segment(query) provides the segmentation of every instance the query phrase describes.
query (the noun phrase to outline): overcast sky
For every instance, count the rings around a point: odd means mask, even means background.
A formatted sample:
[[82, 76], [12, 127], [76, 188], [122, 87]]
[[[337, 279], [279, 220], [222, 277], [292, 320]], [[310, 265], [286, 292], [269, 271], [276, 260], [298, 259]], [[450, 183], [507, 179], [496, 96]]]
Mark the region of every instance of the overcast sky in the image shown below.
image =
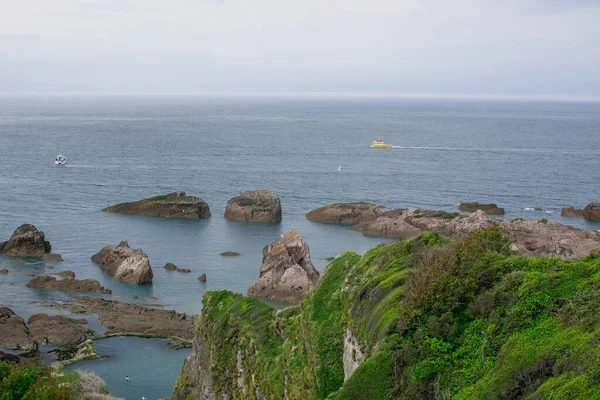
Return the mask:
[[0, 0], [0, 92], [14, 93], [41, 92], [185, 94], [271, 92], [325, 92], [577, 96], [600, 96], [600, 0], [193, 0]]

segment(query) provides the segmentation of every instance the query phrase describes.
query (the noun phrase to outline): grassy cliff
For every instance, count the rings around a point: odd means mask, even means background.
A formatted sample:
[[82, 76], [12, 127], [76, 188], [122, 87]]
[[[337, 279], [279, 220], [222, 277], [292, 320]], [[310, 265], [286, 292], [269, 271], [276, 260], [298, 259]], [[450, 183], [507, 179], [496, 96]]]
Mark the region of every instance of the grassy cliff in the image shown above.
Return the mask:
[[[433, 233], [425, 233], [412, 240], [374, 247], [362, 255], [348, 252], [331, 262], [316, 288], [311, 291], [300, 305], [278, 312], [258, 300], [224, 291], [206, 292], [193, 354], [184, 366], [173, 399], [207, 398], [215, 393], [219, 399], [225, 393], [229, 398], [306, 399], [587, 399], [600, 398], [600, 253], [575, 261], [544, 258], [528, 258], [511, 254], [508, 241], [497, 228], [490, 228], [454, 242]], [[345, 380], [345, 366], [361, 363]], [[349, 336], [360, 346], [344, 345]]]

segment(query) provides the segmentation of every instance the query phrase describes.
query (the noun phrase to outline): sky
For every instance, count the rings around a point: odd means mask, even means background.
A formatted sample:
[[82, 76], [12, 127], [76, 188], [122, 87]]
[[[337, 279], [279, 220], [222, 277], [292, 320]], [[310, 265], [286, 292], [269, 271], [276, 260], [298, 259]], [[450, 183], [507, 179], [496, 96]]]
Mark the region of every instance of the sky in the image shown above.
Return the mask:
[[583, 97], [600, 97], [600, 0], [245, 0], [0, 0], [0, 93], [172, 94], [251, 93], [383, 93], [388, 94]]

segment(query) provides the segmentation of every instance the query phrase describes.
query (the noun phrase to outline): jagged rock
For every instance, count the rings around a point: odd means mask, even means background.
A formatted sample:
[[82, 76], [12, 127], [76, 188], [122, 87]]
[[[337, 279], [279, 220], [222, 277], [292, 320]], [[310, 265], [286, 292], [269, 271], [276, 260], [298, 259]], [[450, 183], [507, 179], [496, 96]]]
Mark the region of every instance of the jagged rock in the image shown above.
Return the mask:
[[344, 350], [343, 357], [344, 379], [344, 383], [348, 380], [354, 372], [366, 358], [357, 339], [349, 328], [344, 335]]
[[590, 221], [600, 221], [600, 202], [593, 202], [589, 204], [583, 209], [582, 213], [584, 218]]
[[281, 206], [279, 197], [269, 190], [257, 190], [253, 191], [246, 191], [228, 201], [225, 212], [225, 218], [236, 221], [257, 222], [279, 222], [282, 218]]
[[137, 214], [150, 216], [180, 218], [209, 218], [211, 215], [208, 204], [198, 197], [192, 196], [187, 196], [184, 191], [179, 191], [168, 194], [158, 196], [133, 202], [120, 203], [101, 210], [107, 212], [130, 214]]
[[37, 348], [36, 345], [29, 336], [29, 332], [23, 319], [15, 314], [9, 307], [0, 307], [0, 348], [11, 350], [31, 350]]
[[165, 269], [170, 270], [176, 271], [178, 272], [189, 273], [192, 271], [189, 269], [185, 269], [177, 267], [175, 264], [168, 262], [164, 267]]
[[28, 224], [24, 224], [16, 229], [8, 241], [0, 243], [0, 252], [10, 256], [35, 257], [42, 257], [51, 251], [51, 246], [50, 242], [45, 240], [45, 236], [43, 232], [39, 231], [34, 225]]
[[458, 208], [463, 211], [473, 212], [478, 210], [482, 210], [487, 214], [504, 215], [504, 208], [500, 208], [495, 204], [481, 204], [477, 202], [468, 202], [464, 203], [461, 203]]
[[140, 249], [131, 249], [127, 241], [123, 241], [116, 245], [107, 245], [98, 253], [92, 256], [92, 260], [100, 264], [100, 267], [114, 277], [127, 283], [138, 284], [150, 283], [153, 278], [152, 270], [147, 255]]
[[149, 308], [134, 304], [102, 299], [85, 297], [76, 299], [74, 304], [67, 304], [55, 305], [55, 307], [66, 309], [74, 313], [85, 314], [97, 314], [102, 325], [108, 328], [106, 334], [112, 334], [131, 333], [164, 335], [183, 338], [189, 340], [193, 338], [195, 322], [198, 316], [190, 316], [184, 313], [179, 313], [173, 310], [166, 310]]
[[363, 202], [359, 202], [355, 203], [340, 203], [327, 205], [311, 211], [305, 215], [310, 222], [340, 224], [355, 224], [374, 220], [384, 213], [380, 210], [385, 207]]
[[514, 249], [523, 255], [541, 255], [553, 257], [572, 258], [580, 258], [600, 249], [600, 233], [594, 231], [577, 229], [567, 225], [545, 220], [540, 221], [518, 218], [499, 221], [489, 218], [481, 209], [468, 215], [457, 215], [449, 213], [411, 208], [390, 211], [373, 221], [361, 223], [350, 228], [362, 232], [366, 235], [406, 239], [417, 235], [422, 232], [433, 231], [455, 238], [460, 238], [475, 230], [479, 230], [492, 225], [499, 225], [514, 241]]
[[273, 299], [284, 302], [295, 304], [300, 303], [305, 294], [314, 287], [320, 275], [311, 262], [308, 246], [296, 229], [292, 228], [279, 238], [263, 248], [263, 258], [259, 280], [249, 287], [248, 295], [257, 297]]
[[198, 280], [204, 282], [206, 282], [207, 278], [206, 274], [204, 272], [202, 275], [198, 277]]
[[0, 269], [0, 274], [6, 274], [10, 271], [9, 270], [5, 268], [6, 269]]
[[571, 206], [567, 208], [562, 208], [561, 213], [562, 216], [568, 217], [583, 218], [583, 210], [579, 209], [577, 209], [573, 206]]
[[[44, 274], [36, 277], [27, 283], [27, 287], [33, 288], [58, 290], [76, 292], [95, 292], [109, 294], [113, 292], [100, 285], [99, 281], [91, 279], [80, 280], [74, 279], [74, 276], [68, 276], [61, 280], [58, 280], [54, 277]], [[63, 271], [67, 273], [72, 271]]]
[[226, 251], [219, 254], [222, 256], [240, 256], [241, 254], [239, 252], [231, 251]]
[[44, 261], [53, 261], [60, 262], [64, 261], [64, 260], [60, 254], [56, 254], [50, 253], [51, 254], [46, 254], [42, 255], [41, 259]]
[[64, 278], [75, 278], [75, 274], [73, 271], [67, 270], [65, 271], [61, 271], [56, 273], [56, 275], [60, 276]]
[[87, 339], [87, 337], [94, 334], [93, 330], [80, 326], [71, 319], [61, 315], [50, 316], [42, 313], [43, 314], [35, 314], [30, 317], [28, 321], [29, 331], [34, 340], [41, 345], [51, 344], [62, 345], [73, 343], [79, 343]]

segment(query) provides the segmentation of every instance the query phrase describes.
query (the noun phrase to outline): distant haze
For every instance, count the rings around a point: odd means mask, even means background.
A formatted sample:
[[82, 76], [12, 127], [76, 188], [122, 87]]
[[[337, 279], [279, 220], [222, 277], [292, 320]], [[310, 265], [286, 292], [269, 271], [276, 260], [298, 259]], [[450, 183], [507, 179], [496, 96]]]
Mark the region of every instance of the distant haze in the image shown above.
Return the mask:
[[559, 97], [600, 97], [600, 0], [303, 0], [0, 0], [0, 93], [174, 94], [327, 92], [521, 96], [532, 95]]

